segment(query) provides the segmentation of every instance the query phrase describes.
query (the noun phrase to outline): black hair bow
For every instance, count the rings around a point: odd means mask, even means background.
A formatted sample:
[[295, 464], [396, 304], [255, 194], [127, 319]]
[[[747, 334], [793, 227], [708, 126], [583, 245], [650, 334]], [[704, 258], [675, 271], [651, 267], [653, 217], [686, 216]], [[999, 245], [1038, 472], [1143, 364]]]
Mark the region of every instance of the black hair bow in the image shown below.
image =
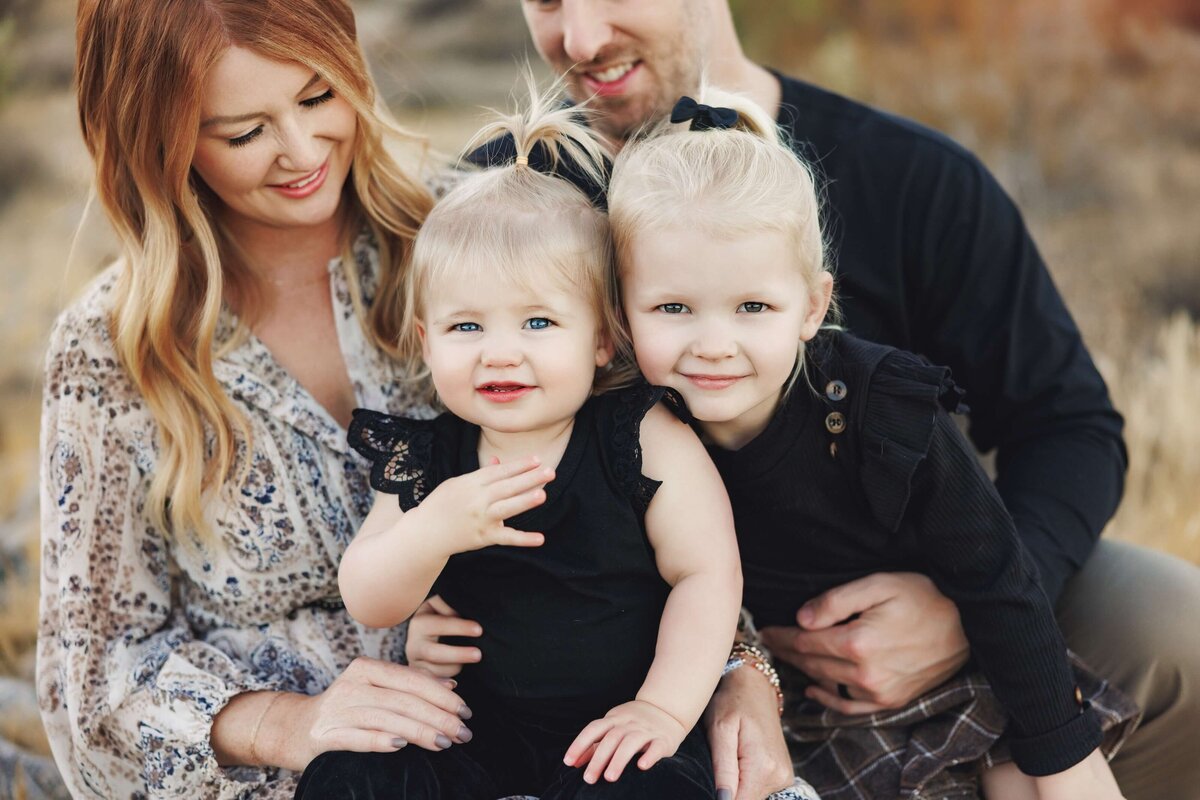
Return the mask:
[[675, 105], [672, 111], [670, 119], [671, 123], [679, 123], [691, 120], [690, 130], [699, 131], [714, 129], [729, 129], [736, 126], [739, 116], [736, 110], [723, 107], [713, 107], [698, 103], [692, 97], [682, 96]]

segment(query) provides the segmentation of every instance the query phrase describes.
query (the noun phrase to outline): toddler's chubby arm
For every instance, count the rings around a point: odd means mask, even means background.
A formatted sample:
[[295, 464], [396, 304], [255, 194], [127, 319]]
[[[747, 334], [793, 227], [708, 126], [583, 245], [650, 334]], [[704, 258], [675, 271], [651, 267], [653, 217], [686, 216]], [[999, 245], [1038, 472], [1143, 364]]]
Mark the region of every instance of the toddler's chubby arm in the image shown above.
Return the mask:
[[563, 759], [569, 766], [587, 765], [585, 781], [617, 780], [627, 764], [639, 753], [638, 768], [648, 769], [661, 758], [672, 756], [699, 718], [714, 692], [733, 641], [741, 603], [742, 582], [731, 508], [719, 474], [695, 434], [661, 405], [652, 409], [642, 422], [640, 439], [643, 453], [643, 474], [662, 482], [646, 513], [646, 528], [661, 576], [672, 587], [661, 619], [654, 661], [635, 700], [612, 709], [604, 718], [590, 723], [574, 741]]
[[379, 494], [364, 523], [346, 551], [339, 568], [339, 587], [348, 611], [357, 621], [372, 627], [391, 627], [409, 618], [421, 604], [451, 555], [497, 544], [511, 546], [540, 546], [544, 541], [541, 533], [519, 531], [506, 527], [503, 521], [545, 502], [544, 486], [554, 478], [554, 470], [542, 467], [536, 458], [530, 457], [503, 464], [494, 462], [476, 471], [444, 481], [415, 508], [403, 513], [394, 496]]

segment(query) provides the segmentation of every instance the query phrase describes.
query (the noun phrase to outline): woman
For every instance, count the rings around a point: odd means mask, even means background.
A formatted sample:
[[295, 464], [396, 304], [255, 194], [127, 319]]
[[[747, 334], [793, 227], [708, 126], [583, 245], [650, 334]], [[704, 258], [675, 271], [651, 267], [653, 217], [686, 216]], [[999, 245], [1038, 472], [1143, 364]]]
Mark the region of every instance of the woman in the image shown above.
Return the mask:
[[123, 254], [57, 322], [48, 354], [43, 425], [43, 567], [38, 669], [39, 698], [55, 758], [74, 796], [292, 796], [295, 773], [324, 750], [388, 751], [412, 744], [439, 750], [470, 737], [460, 718], [469, 714], [448, 683], [401, 665], [403, 632], [362, 630], [338, 602], [336, 575], [340, 554], [370, 507], [367, 467], [348, 449], [344, 429], [355, 405], [412, 414], [387, 347], [396, 340], [396, 318], [371, 311], [371, 297], [394, 286], [413, 235], [431, 203], [426, 191], [389, 158], [349, 6], [341, 0], [83, 0], [78, 9], [76, 74], [84, 138], [96, 165], [97, 192], [123, 244]]

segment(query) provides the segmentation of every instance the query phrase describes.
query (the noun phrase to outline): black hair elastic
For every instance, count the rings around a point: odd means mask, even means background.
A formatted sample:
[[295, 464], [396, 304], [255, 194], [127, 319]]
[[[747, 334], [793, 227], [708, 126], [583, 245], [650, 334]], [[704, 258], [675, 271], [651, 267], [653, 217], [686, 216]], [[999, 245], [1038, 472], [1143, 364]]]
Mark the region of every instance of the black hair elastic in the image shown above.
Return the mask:
[[735, 127], [739, 118], [738, 112], [733, 109], [722, 107], [713, 107], [696, 102], [692, 97], [682, 96], [675, 105], [672, 111], [670, 119], [671, 123], [680, 123], [691, 120], [689, 130], [698, 131], [713, 129], [730, 129]]

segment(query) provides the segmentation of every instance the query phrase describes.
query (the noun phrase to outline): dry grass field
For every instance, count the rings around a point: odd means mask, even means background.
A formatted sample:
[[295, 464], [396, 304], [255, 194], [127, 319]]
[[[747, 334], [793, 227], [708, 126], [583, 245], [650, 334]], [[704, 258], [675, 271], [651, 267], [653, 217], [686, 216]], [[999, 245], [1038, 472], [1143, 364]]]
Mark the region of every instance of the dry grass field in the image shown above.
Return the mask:
[[[1200, 96], [1193, 77], [1200, 73], [1200, 7], [1192, 0], [880, 0], [865, 3], [832, 0], [734, 0], [749, 52], [768, 63], [945, 131], [983, 157], [1020, 204], [1127, 421], [1130, 464], [1125, 501], [1105, 534], [1143, 543], [1200, 563], [1200, 426], [1194, 407], [1200, 396]], [[0, 0], [0, 388], [0, 736], [33, 752], [46, 752], [29, 692], [36, 613], [37, 438], [40, 359], [51, 319], [112, 253], [112, 242], [94, 209], [87, 217], [88, 167], [78, 132], [69, 84], [73, 1]], [[514, 0], [460, 0], [440, 7], [431, 0], [357, 2], [374, 68], [394, 109], [441, 148], [451, 151], [467, 138], [479, 103], [503, 103], [525, 43]]]

